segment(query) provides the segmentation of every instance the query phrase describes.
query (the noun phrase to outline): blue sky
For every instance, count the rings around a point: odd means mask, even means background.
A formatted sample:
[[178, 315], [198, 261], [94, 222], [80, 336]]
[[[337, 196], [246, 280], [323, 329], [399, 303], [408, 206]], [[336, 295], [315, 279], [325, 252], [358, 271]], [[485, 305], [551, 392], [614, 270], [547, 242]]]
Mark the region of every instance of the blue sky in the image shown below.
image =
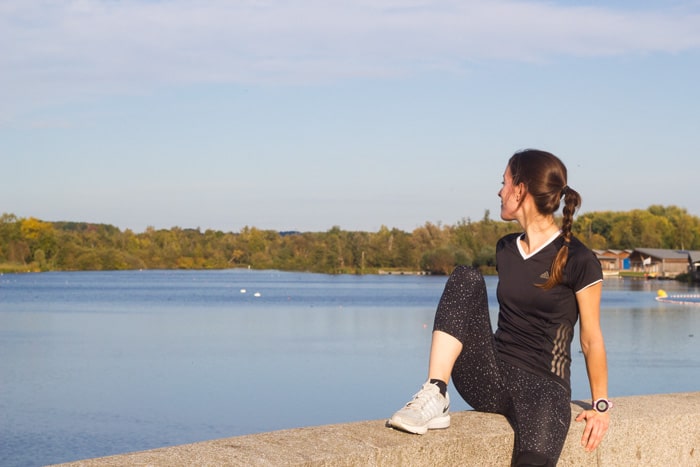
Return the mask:
[[517, 149], [533, 147], [555, 152], [569, 167], [569, 184], [583, 194], [583, 211], [644, 209], [653, 204], [676, 205], [700, 216], [700, 1], [308, 0], [103, 0], [5, 0], [0, 3], [0, 212], [52, 221], [64, 220], [106, 223], [135, 230], [178, 227], [238, 231], [245, 226], [277, 230], [325, 231], [336, 225], [345, 230], [376, 231], [383, 225], [409, 231], [427, 222], [453, 224], [467, 218], [479, 221], [487, 210], [498, 217], [498, 192], [506, 160]]

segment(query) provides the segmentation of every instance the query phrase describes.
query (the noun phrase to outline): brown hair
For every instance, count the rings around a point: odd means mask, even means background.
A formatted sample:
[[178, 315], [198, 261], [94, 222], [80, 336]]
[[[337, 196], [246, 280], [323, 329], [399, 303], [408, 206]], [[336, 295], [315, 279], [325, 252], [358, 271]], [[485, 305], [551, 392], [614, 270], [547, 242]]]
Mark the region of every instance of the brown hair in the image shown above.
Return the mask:
[[545, 289], [549, 289], [560, 283], [563, 278], [563, 271], [568, 258], [569, 247], [572, 233], [573, 217], [576, 210], [581, 204], [581, 196], [567, 184], [567, 169], [559, 158], [548, 152], [531, 149], [516, 152], [510, 159], [508, 164], [514, 185], [523, 184], [527, 193], [531, 195], [540, 214], [545, 215], [553, 215], [559, 209], [562, 197], [564, 201], [562, 226], [561, 227], [564, 244], [559, 250], [552, 264], [549, 279], [541, 287]]

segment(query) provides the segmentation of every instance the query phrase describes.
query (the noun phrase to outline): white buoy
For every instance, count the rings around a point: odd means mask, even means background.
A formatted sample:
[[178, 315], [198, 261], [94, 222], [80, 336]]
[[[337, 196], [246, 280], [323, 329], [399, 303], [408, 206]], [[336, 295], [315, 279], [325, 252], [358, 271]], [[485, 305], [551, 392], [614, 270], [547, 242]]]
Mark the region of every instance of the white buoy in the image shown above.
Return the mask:
[[256, 297], [260, 297], [261, 295], [261, 293], [259, 292], [255, 292], [254, 295]]
[[240, 289], [240, 293], [246, 293], [246, 289]]

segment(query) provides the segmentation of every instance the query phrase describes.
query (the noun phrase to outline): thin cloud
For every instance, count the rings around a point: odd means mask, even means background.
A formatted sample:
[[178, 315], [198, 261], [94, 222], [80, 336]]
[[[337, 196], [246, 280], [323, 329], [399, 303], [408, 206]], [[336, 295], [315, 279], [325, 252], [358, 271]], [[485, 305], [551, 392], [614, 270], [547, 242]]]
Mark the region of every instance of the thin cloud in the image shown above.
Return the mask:
[[691, 3], [676, 8], [623, 10], [604, 7], [569, 6], [552, 2], [480, 0], [468, 1], [396, 1], [390, 0], [352, 1], [304, 0], [278, 1], [252, 0], [231, 2], [222, 0], [124, 1], [66, 0], [57, 2], [16, 0], [0, 2], [0, 43], [6, 44], [0, 57], [0, 103], [10, 107], [52, 96], [91, 93], [133, 92], [159, 85], [187, 83], [260, 83], [295, 84], [320, 82], [357, 77], [390, 77], [437, 69], [459, 72], [464, 63], [482, 60], [532, 61], [564, 56], [595, 57], [627, 54], [676, 53], [700, 47], [700, 9]]

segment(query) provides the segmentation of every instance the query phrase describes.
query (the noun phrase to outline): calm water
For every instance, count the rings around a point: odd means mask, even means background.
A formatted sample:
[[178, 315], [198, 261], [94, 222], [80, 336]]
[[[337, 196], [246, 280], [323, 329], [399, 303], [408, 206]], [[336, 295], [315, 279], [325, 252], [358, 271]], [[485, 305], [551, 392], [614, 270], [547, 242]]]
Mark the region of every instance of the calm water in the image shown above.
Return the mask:
[[[334, 276], [266, 271], [175, 271], [60, 273], [0, 275], [0, 466], [33, 466], [292, 427], [386, 418], [414, 394], [425, 377], [433, 314], [446, 278], [426, 276]], [[609, 354], [610, 394], [615, 396], [700, 390], [700, 306], [657, 303], [654, 298], [659, 287], [673, 293], [700, 294], [700, 289], [669, 282], [610, 279], [605, 281], [602, 320]], [[589, 399], [583, 359], [575, 340], [572, 384], [574, 398]], [[492, 314], [495, 319], [495, 278], [488, 277]], [[454, 396], [454, 410], [469, 408]]]

